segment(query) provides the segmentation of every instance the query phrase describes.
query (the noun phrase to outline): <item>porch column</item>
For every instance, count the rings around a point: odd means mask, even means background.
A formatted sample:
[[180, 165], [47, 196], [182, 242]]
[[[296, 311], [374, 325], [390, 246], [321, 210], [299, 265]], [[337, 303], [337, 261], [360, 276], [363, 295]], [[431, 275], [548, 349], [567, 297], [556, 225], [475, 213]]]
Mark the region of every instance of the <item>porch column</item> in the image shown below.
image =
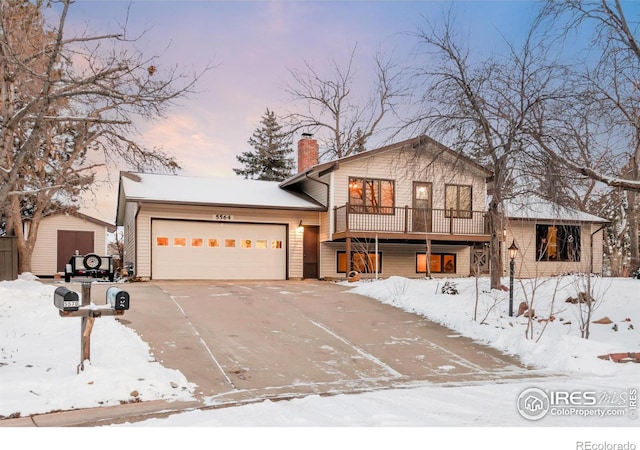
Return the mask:
[[[407, 233], [409, 229], [408, 224], [409, 226], [409, 209], [408, 205], [405, 205], [404, 212], [404, 233]], [[414, 213], [415, 215], [415, 211], [414, 209]]]
[[351, 238], [347, 236], [345, 243], [346, 263], [347, 265], [346, 269], [345, 276], [349, 276], [348, 275], [351, 270], [352, 265], [351, 250]]
[[430, 268], [431, 256], [431, 241], [427, 234], [426, 243], [426, 277], [429, 278], [432, 276]]

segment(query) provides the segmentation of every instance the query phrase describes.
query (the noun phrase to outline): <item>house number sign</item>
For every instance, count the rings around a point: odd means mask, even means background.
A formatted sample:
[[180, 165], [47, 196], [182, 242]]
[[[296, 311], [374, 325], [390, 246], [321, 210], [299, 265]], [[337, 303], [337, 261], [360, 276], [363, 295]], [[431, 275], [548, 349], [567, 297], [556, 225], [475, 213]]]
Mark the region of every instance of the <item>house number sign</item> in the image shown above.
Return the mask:
[[214, 220], [221, 221], [233, 221], [233, 215], [225, 214], [215, 214], [214, 216]]

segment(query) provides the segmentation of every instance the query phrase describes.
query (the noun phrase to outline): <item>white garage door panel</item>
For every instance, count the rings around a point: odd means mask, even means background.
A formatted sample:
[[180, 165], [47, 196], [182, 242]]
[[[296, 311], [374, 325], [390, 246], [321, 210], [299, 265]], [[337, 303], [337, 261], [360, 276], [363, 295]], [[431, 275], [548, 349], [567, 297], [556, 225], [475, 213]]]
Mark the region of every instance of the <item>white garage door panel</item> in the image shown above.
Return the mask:
[[[241, 224], [226, 222], [203, 222], [152, 220], [152, 279], [286, 279], [286, 225], [253, 224]], [[226, 240], [235, 240], [235, 247], [225, 247]], [[211, 247], [209, 240], [217, 240], [218, 247]], [[280, 243], [281, 248], [274, 248], [274, 243]], [[177, 245], [183, 240], [184, 246]]]

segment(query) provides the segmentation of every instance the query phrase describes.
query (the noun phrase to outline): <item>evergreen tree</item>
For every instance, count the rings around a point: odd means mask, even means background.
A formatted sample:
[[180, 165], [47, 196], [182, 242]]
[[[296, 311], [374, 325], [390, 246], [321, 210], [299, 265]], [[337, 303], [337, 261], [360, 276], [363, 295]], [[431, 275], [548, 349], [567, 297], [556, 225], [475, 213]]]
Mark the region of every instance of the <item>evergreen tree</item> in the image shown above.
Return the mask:
[[243, 152], [236, 157], [244, 167], [240, 169], [233, 169], [236, 174], [242, 176], [246, 179], [253, 179], [273, 181], [281, 181], [290, 176], [294, 168], [292, 141], [290, 135], [282, 130], [282, 126], [278, 124], [275, 113], [267, 108], [266, 112], [261, 121], [261, 125], [255, 130], [248, 142], [255, 150]]

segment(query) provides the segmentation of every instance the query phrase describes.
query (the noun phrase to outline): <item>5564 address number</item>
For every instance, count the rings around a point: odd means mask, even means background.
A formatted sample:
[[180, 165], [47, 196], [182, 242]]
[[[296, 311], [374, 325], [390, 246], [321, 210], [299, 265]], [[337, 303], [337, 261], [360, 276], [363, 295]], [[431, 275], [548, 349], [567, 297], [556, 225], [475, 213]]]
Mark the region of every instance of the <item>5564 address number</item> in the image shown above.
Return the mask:
[[214, 216], [214, 220], [223, 221], [232, 221], [233, 219], [233, 215], [223, 214], [215, 214]]

